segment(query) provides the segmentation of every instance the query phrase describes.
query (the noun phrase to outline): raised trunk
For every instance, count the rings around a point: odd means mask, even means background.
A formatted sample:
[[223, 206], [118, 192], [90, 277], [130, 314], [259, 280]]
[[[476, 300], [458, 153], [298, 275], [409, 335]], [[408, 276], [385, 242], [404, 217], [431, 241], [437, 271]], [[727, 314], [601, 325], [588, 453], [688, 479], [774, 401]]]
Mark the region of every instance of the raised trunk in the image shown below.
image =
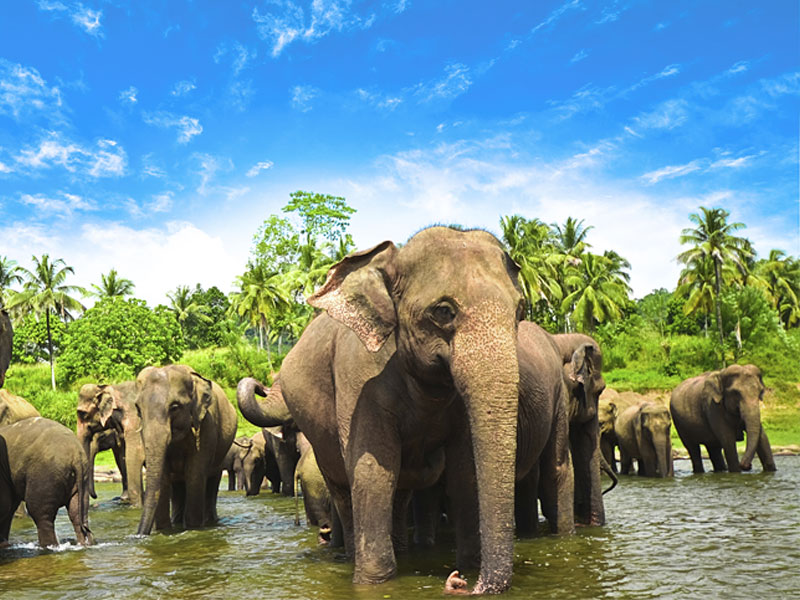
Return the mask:
[[758, 399], [746, 405], [743, 402], [740, 406], [741, 415], [745, 425], [746, 439], [746, 448], [740, 462], [741, 469], [746, 471], [751, 469], [753, 458], [758, 447], [759, 440], [761, 435], [760, 409], [758, 405]]
[[[278, 380], [273, 384], [272, 388], [268, 388], [255, 379], [247, 377], [241, 380], [237, 387], [237, 402], [243, 416], [250, 422], [261, 427], [272, 427], [282, 425], [291, 420], [291, 415], [283, 399]], [[258, 402], [255, 397], [256, 394], [267, 399], [263, 402]]]

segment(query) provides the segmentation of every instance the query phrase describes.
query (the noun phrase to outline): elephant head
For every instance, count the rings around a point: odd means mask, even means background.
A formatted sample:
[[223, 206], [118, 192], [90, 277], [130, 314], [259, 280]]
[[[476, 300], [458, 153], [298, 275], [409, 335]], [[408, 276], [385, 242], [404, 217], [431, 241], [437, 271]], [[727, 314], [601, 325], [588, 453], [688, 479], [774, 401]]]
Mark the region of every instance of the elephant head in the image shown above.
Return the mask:
[[262, 432], [257, 432], [253, 437], [245, 441], [239, 451], [238, 456], [241, 463], [246, 495], [250, 496], [258, 494], [264, 477], [266, 472], [265, 449], [265, 444]]
[[200, 427], [213, 401], [211, 381], [203, 377], [185, 365], [172, 365], [161, 368], [147, 367], [140, 372], [136, 381], [136, 407], [141, 419], [143, 440], [147, 465], [146, 488], [142, 514], [138, 530], [138, 535], [147, 535], [151, 532], [162, 487], [162, 477], [167, 478], [166, 461], [168, 449], [171, 445], [183, 443], [198, 447], [200, 442]]
[[96, 498], [94, 486], [94, 461], [96, 450], [92, 446], [92, 440], [96, 434], [112, 427], [113, 421], [110, 422], [114, 409], [119, 407], [120, 399], [120, 393], [110, 385], [86, 384], [80, 388], [77, 409], [77, 436], [89, 460], [89, 493], [92, 498]]
[[760, 369], [753, 365], [732, 365], [723, 370], [710, 373], [707, 377], [704, 386], [704, 394], [715, 405], [724, 409], [729, 419], [735, 419], [737, 432], [746, 432], [746, 449], [740, 461], [740, 469], [750, 471], [761, 433], [760, 405], [765, 389]]
[[396, 349], [394, 357], [408, 389], [429, 403], [441, 405], [461, 396], [470, 426], [476, 470], [481, 540], [481, 571], [474, 592], [501, 592], [510, 585], [513, 557], [514, 526], [513, 522], [517, 416], [519, 397], [519, 368], [517, 356], [517, 328], [526, 308], [517, 280], [519, 269], [492, 235], [480, 230], [462, 231], [444, 227], [432, 227], [417, 233], [400, 249], [388, 240], [367, 251], [351, 254], [330, 269], [325, 285], [307, 300], [314, 307], [326, 310], [330, 316], [352, 329], [369, 351], [378, 352], [389, 337], [393, 337]]
[[643, 404], [637, 414], [633, 429], [637, 444], [642, 455], [641, 459], [645, 467], [645, 475], [653, 477], [668, 477], [673, 475], [670, 432], [671, 420], [669, 412], [666, 407], [655, 402], [648, 402]]
[[0, 310], [0, 388], [4, 385], [5, 375], [11, 360], [13, 336], [13, 330], [8, 313], [4, 310]]
[[570, 362], [564, 365], [564, 373], [570, 393], [570, 423], [585, 423], [595, 418], [597, 414], [599, 398], [605, 388], [605, 381], [602, 375], [602, 354], [596, 343], [587, 341], [579, 346], [572, 354]]

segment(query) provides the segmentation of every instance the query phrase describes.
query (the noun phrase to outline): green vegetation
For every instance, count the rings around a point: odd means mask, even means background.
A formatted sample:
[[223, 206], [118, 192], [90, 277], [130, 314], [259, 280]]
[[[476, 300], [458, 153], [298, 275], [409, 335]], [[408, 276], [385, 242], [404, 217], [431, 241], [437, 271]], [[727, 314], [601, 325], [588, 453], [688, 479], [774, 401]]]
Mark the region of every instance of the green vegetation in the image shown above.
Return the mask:
[[[248, 375], [270, 383], [284, 357], [315, 312], [303, 300], [324, 281], [329, 267], [356, 247], [347, 227], [354, 211], [342, 197], [300, 191], [293, 193], [280, 215], [271, 215], [256, 229], [249, 258], [228, 296], [216, 287], [178, 286], [168, 294], [169, 306], [148, 307], [145, 302], [131, 297], [136, 285], [112, 269], [88, 292], [64, 283], [73, 270], [61, 259], [35, 258], [32, 272], [0, 256], [0, 299], [13, 315], [15, 331], [13, 361], [6, 387], [32, 402], [44, 415], [74, 427], [77, 392], [82, 383], [94, 381], [116, 382], [133, 378], [144, 365], [183, 362], [220, 384], [234, 403], [237, 382]], [[684, 266], [674, 289], [658, 289], [640, 299], [631, 298], [629, 261], [615, 252], [592, 253], [592, 226], [570, 216], [564, 223], [549, 224], [513, 214], [500, 220], [503, 244], [520, 268], [519, 283], [528, 302], [526, 316], [552, 332], [582, 331], [593, 335], [604, 348], [606, 385], [620, 391], [667, 392], [684, 379], [734, 362], [755, 364], [761, 368], [768, 388], [763, 415], [773, 445], [800, 444], [800, 285], [800, 260], [774, 248], [760, 260], [749, 240], [735, 235], [746, 227], [729, 221], [726, 209], [700, 207], [680, 237], [685, 249], [677, 258]], [[97, 303], [87, 311], [70, 295], [77, 291], [96, 297]], [[258, 429], [240, 419], [240, 433], [253, 433]], [[48, 362], [55, 364], [47, 386]]]

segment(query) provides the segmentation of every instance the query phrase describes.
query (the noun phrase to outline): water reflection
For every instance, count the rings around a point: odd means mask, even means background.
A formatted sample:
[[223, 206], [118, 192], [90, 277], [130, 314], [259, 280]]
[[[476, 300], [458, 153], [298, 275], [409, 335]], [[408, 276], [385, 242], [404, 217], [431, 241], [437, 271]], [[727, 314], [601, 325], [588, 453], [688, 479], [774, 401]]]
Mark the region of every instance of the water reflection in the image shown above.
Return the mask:
[[[778, 473], [691, 475], [689, 461], [676, 462], [676, 478], [667, 480], [626, 477], [607, 498], [607, 527], [581, 528], [575, 536], [518, 540], [515, 549], [515, 576], [508, 598], [540, 598], [793, 597], [800, 588], [800, 494], [800, 457], [776, 457]], [[98, 484], [99, 501], [90, 512], [90, 523], [100, 544], [86, 548], [67, 543], [46, 552], [35, 547], [36, 531], [31, 519], [16, 519], [11, 530], [12, 547], [0, 551], [0, 597], [93, 599], [125, 596], [139, 598], [216, 598], [261, 595], [278, 598], [338, 599], [441, 598], [442, 585], [455, 560], [452, 535], [445, 535], [439, 548], [413, 551], [398, 558], [399, 578], [379, 586], [352, 586], [352, 566], [338, 553], [317, 545], [314, 530], [293, 525], [294, 500], [268, 494], [247, 498], [240, 492], [220, 492], [219, 512], [223, 519], [217, 527], [138, 538], [134, 536], [140, 512], [112, 501], [119, 484]], [[64, 512], [56, 519], [57, 534], [62, 541], [75, 536]], [[473, 584], [477, 573], [466, 573]]]

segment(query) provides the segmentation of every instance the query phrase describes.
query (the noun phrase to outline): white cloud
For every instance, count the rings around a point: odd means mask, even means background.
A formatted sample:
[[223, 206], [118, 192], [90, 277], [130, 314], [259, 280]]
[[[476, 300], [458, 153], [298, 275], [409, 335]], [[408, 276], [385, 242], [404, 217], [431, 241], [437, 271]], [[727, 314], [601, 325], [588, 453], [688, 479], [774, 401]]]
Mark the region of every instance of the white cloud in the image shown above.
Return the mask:
[[165, 170], [159, 165], [155, 163], [152, 153], [147, 153], [142, 158], [142, 174], [149, 177], [162, 178], [166, 176]]
[[76, 195], [64, 192], [59, 192], [59, 197], [53, 197], [40, 194], [22, 194], [19, 199], [22, 204], [37, 208], [37, 216], [42, 217], [52, 216], [53, 213], [68, 215], [72, 214], [76, 210], [94, 210], [94, 205], [81, 197]]
[[103, 139], [97, 141], [98, 149], [92, 156], [89, 174], [93, 177], [98, 177], [121, 176], [125, 174], [127, 163], [127, 156], [121, 146], [114, 140]]
[[641, 177], [649, 183], [654, 184], [664, 179], [669, 179], [683, 176], [701, 169], [699, 161], [695, 160], [683, 165], [674, 165], [668, 166], [646, 173]]
[[262, 170], [270, 170], [273, 166], [273, 162], [268, 160], [266, 161], [261, 161], [257, 163], [248, 170], [246, 174], [247, 177], [254, 177], [258, 175]]
[[40, 117], [52, 121], [61, 119], [62, 99], [60, 89], [56, 86], [50, 86], [35, 68], [25, 66], [0, 58], [0, 115], [8, 115], [19, 121], [33, 116]]
[[576, 63], [584, 59], [588, 56], [588, 54], [585, 49], [582, 49], [577, 52], [573, 56], [570, 60], [570, 63]]
[[1, 161], [0, 162], [0, 173], [8, 173], [12, 172], [12, 171], [11, 167], [10, 167]]
[[548, 30], [552, 28], [558, 20], [560, 20], [568, 11], [582, 8], [581, 0], [570, 0], [554, 10], [550, 14], [546, 19], [532, 28], [531, 33], [535, 33], [543, 29]]
[[370, 91], [360, 88], [356, 90], [357, 97], [362, 101], [378, 109], [393, 110], [403, 102], [403, 98], [397, 95], [384, 94], [380, 92]]
[[131, 85], [129, 88], [120, 92], [119, 97], [120, 101], [127, 102], [131, 104], [135, 104], [138, 100], [137, 96], [138, 92], [137, 88]]
[[188, 143], [193, 137], [202, 133], [203, 128], [198, 119], [186, 116], [180, 116], [164, 111], [160, 111], [156, 113], [144, 113], [143, 118], [147, 124], [163, 128], [176, 128], [178, 135], [178, 142], [182, 144]]
[[319, 91], [317, 88], [309, 85], [296, 85], [291, 90], [291, 101], [292, 107], [301, 112], [307, 112], [312, 110], [311, 100], [318, 95]]
[[741, 168], [747, 166], [753, 157], [752, 155], [735, 158], [722, 158], [712, 163], [709, 168]]
[[641, 128], [648, 129], [665, 129], [669, 130], [682, 125], [688, 120], [689, 113], [688, 108], [688, 102], [682, 99], [673, 99], [661, 103], [653, 110], [647, 113], [642, 113], [633, 119]]
[[470, 69], [466, 65], [459, 63], [455, 63], [446, 66], [444, 76], [438, 79], [432, 81], [419, 83], [414, 90], [414, 95], [418, 98], [420, 102], [429, 102], [437, 100], [450, 100], [466, 92], [473, 83], [470, 73]]
[[155, 213], [168, 212], [172, 209], [174, 193], [171, 191], [167, 191], [153, 195], [151, 201], [146, 206], [146, 210]]
[[173, 96], [178, 97], [183, 96], [187, 94], [197, 88], [194, 82], [187, 80], [181, 80], [176, 83], [170, 93]]
[[[308, 22], [306, 25], [306, 13], [300, 5], [290, 0], [270, 0], [265, 4], [266, 12], [260, 12], [257, 6], [253, 8], [252, 17], [257, 26], [258, 35], [272, 45], [272, 57], [278, 57], [287, 46], [296, 40], [308, 43], [314, 43], [332, 33], [360, 29], [368, 29], [375, 21], [375, 15], [358, 16], [352, 12], [352, 0], [313, 0], [310, 6]], [[401, 5], [405, 8], [405, 2], [395, 3], [395, 9]], [[394, 10], [395, 14], [403, 10]]]
[[94, 178], [107, 177], [117, 177], [126, 174], [127, 156], [124, 150], [116, 141], [108, 139], [101, 139], [96, 142], [96, 148], [88, 148], [67, 140], [62, 140], [60, 135], [50, 131], [49, 137], [40, 141], [37, 147], [22, 149], [14, 159], [16, 164], [24, 170], [37, 170], [61, 167], [71, 172], [84, 173]]
[[54, 13], [59, 16], [63, 13], [77, 26], [88, 34], [95, 37], [104, 37], [104, 35], [100, 21], [102, 17], [102, 10], [95, 10], [85, 6], [80, 2], [72, 2], [68, 1], [64, 2], [56, 0], [39, 0], [38, 5], [41, 10]]
[[223, 172], [230, 171], [233, 167], [232, 161], [224, 157], [215, 156], [205, 153], [195, 153], [192, 157], [198, 164], [198, 171], [196, 172], [200, 179], [200, 183], [197, 189], [198, 193], [205, 196], [214, 191], [219, 190], [209, 185], [218, 172]]
[[249, 50], [239, 42], [236, 41], [232, 43], [222, 42], [217, 47], [213, 58], [216, 63], [220, 63], [223, 57], [230, 55], [233, 72], [234, 76], [238, 75], [249, 63], [257, 57], [257, 51], [253, 50]]

